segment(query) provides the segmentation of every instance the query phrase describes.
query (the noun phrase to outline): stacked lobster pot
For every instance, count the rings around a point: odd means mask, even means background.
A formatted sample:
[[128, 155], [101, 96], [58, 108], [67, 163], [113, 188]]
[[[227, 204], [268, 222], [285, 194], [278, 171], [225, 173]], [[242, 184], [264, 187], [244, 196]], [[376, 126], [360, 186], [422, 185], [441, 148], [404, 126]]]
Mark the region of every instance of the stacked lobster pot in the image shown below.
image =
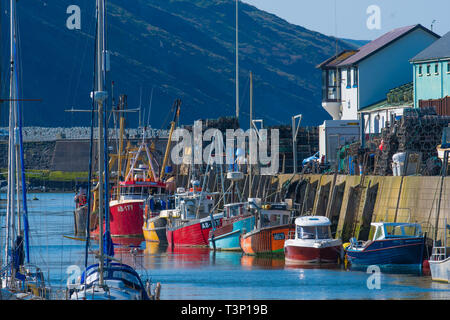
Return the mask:
[[450, 122], [450, 116], [445, 116], [437, 115], [434, 107], [427, 107], [425, 108], [409, 108], [404, 110], [403, 117], [390, 128], [387, 128], [382, 131], [383, 145], [383, 150], [378, 152], [378, 156], [376, 170], [376, 174], [384, 175], [388, 175], [392, 173], [391, 165], [393, 154], [400, 152], [420, 152], [422, 155], [422, 166], [426, 172], [422, 171], [423, 174], [427, 174], [427, 163], [433, 162], [437, 155], [437, 151], [436, 147], [441, 143], [443, 128], [448, 126]]

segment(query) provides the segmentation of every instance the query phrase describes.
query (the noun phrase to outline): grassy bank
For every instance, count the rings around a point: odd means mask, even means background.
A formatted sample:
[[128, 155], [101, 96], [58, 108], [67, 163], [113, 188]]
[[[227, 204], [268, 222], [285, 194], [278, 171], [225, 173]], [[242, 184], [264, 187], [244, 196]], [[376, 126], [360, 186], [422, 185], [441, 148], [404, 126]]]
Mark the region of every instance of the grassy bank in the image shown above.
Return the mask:
[[[64, 182], [79, 181], [79, 182], [83, 181], [87, 181], [88, 176], [88, 172], [65, 172], [61, 171], [39, 170], [26, 170], [25, 176], [27, 180], [53, 181]], [[7, 169], [3, 168], [1, 171], [0, 178], [4, 180], [8, 179], [7, 178]]]

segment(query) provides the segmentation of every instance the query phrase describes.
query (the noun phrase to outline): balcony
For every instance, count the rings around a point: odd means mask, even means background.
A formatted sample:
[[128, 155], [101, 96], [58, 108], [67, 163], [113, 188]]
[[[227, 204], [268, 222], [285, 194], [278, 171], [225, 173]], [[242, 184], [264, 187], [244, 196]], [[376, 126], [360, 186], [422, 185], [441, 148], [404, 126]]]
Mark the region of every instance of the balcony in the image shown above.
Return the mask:
[[341, 118], [341, 92], [340, 87], [336, 86], [325, 86], [323, 89], [323, 94], [322, 107], [332, 116], [333, 120], [340, 120]]

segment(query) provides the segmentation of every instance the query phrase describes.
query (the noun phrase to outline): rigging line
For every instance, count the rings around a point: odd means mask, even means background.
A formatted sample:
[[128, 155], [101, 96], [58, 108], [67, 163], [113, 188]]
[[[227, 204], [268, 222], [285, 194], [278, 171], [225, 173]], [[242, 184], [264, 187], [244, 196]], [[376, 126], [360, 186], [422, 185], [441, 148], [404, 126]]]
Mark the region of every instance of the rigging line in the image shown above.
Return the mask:
[[[66, 99], [66, 105], [68, 105], [72, 99], [71, 95], [73, 95], [73, 97], [75, 97], [74, 90], [72, 90], [72, 85], [75, 73], [76, 73], [76, 68], [77, 66], [76, 59], [73, 60], [75, 60], [72, 65], [70, 74], [69, 75], [69, 79], [67, 88], [69, 89]], [[80, 51], [79, 46], [79, 37], [76, 37], [76, 42], [74, 52], [78, 52]], [[75, 57], [77, 56], [73, 55], [74, 58], [77, 58]], [[83, 69], [81, 67], [81, 65], [79, 69]]]
[[[21, 173], [22, 195], [22, 202], [23, 211], [22, 215], [24, 222], [24, 232], [26, 253], [27, 263], [31, 262], [30, 261], [29, 250], [29, 230], [28, 217], [27, 196], [25, 174], [24, 158], [23, 145], [23, 138], [22, 131], [23, 121], [22, 104], [18, 101], [17, 101], [19, 133], [20, 160]], [[17, 49], [15, 46], [14, 51], [15, 55], [14, 62], [14, 70], [16, 74], [15, 78], [15, 82], [16, 92], [19, 92], [18, 83], [18, 73], [21, 73], [21, 70], [17, 70]]]
[[[72, 105], [75, 104], [76, 94], [78, 91], [81, 78], [82, 70], [83, 70], [82, 66], [84, 65], [85, 57], [86, 59], [86, 54], [88, 49], [89, 39], [90, 38], [89, 35], [91, 33], [92, 29], [92, 21], [89, 22], [88, 34], [86, 35], [86, 39], [85, 48], [83, 51], [83, 53], [81, 63], [79, 70], [79, 72], [76, 83], [75, 90], [72, 90], [73, 94]], [[75, 69], [75, 65], [74, 63], [74, 67]]]
[[148, 114], [147, 117], [147, 127], [151, 126], [150, 125], [150, 116], [152, 108], [152, 102], [153, 98], [154, 86], [152, 86], [150, 101]]
[[247, 101], [243, 101], [247, 98], [248, 93], [248, 89], [250, 81], [250, 76], [247, 80], [244, 90], [245, 91], [241, 93], [240, 101], [239, 110], [241, 110], [241, 106], [243, 106], [243, 103]]

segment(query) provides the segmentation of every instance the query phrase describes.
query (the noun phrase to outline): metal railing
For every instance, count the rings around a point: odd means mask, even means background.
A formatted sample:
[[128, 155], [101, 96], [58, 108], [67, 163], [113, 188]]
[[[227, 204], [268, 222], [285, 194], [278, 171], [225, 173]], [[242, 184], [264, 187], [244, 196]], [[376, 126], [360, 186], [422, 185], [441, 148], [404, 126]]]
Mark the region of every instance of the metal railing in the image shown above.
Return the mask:
[[446, 251], [447, 248], [445, 247], [433, 247], [432, 252], [432, 254], [430, 258], [431, 261], [442, 261], [446, 259], [447, 258]]

